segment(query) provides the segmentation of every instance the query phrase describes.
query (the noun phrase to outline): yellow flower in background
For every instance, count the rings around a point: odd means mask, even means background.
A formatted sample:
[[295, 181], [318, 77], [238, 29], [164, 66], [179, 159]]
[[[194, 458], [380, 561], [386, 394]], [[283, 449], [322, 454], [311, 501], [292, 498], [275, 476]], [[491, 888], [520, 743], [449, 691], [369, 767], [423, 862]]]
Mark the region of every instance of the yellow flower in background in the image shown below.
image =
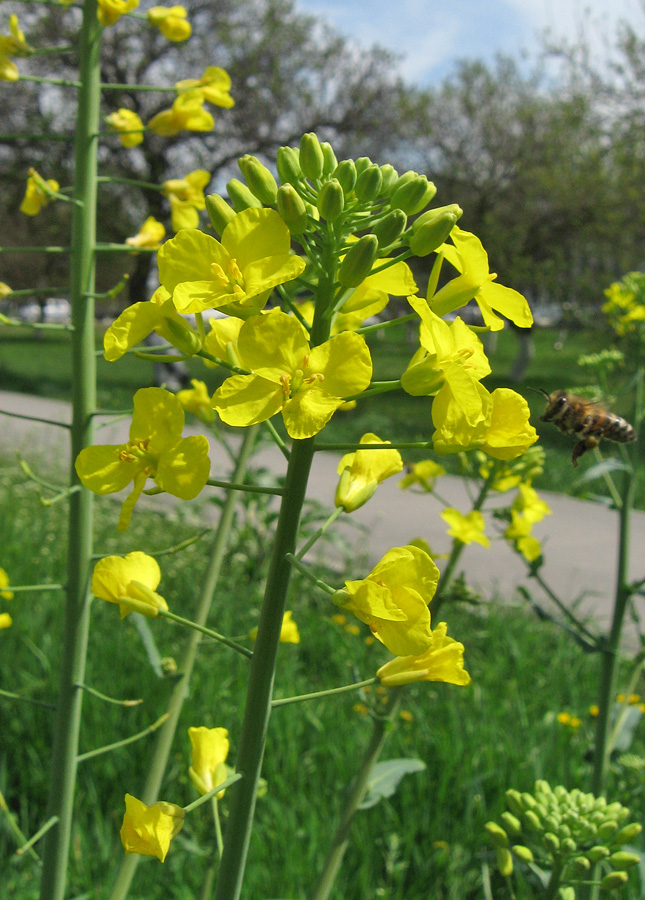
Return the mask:
[[200, 169], [189, 173], [181, 179], [173, 179], [163, 182], [162, 188], [171, 205], [172, 227], [175, 232], [183, 228], [197, 228], [199, 221], [198, 211], [205, 208], [204, 188], [208, 185], [211, 179], [211, 174], [206, 170]]
[[[288, 610], [284, 612], [279, 641], [283, 643], [300, 643], [300, 638], [298, 628], [296, 623], [292, 618], [292, 612]], [[256, 625], [249, 633], [249, 639], [255, 641], [257, 637], [258, 629]]]
[[161, 287], [155, 291], [150, 301], [142, 301], [127, 307], [107, 330], [104, 336], [104, 354], [107, 361], [114, 362], [123, 356], [126, 351], [140, 343], [147, 335], [154, 331], [188, 356], [195, 354], [201, 349], [202, 343], [200, 336], [176, 310], [168, 293]]
[[290, 253], [291, 239], [290, 233], [276, 210], [252, 208], [237, 214], [223, 230], [221, 242], [203, 232], [192, 229], [183, 230], [163, 246], [158, 255], [160, 283], [172, 294], [175, 306], [180, 312], [192, 313], [221, 308], [226, 312], [237, 310], [241, 313], [254, 314], [264, 307], [273, 288], [296, 278], [304, 271], [305, 261]]
[[427, 492], [431, 492], [434, 488], [437, 479], [446, 473], [445, 468], [433, 460], [428, 459], [419, 462], [412, 465], [410, 471], [398, 482], [399, 488], [406, 489], [411, 486], [417, 485]]
[[125, 147], [130, 148], [137, 146], [143, 142], [143, 133], [145, 129], [142, 121], [136, 112], [130, 110], [125, 108], [122, 108], [108, 115], [105, 119], [110, 131], [118, 133], [121, 144]]
[[495, 281], [497, 276], [489, 271], [488, 256], [479, 239], [474, 235], [455, 226], [450, 235], [453, 244], [444, 243], [436, 252], [446, 258], [461, 274], [449, 282], [432, 297], [428, 297], [428, 302], [434, 312], [441, 317], [465, 305], [474, 298], [480, 309], [485, 325], [493, 331], [501, 330], [505, 325], [498, 313], [514, 322], [518, 327], [530, 327], [533, 323], [533, 318], [527, 302], [523, 296], [513, 289], [502, 286]]
[[589, 714], [593, 717], [597, 717], [599, 714], [599, 709], [598, 705], [594, 704], [592, 704], [589, 708]]
[[130, 794], [125, 794], [126, 809], [120, 833], [121, 840], [126, 854], [136, 854], [156, 857], [163, 863], [168, 852], [171, 840], [179, 833], [184, 823], [184, 810], [176, 804], [160, 801], [148, 806]]
[[537, 493], [529, 484], [524, 483], [519, 485], [518, 494], [513, 503], [512, 508], [522, 514], [525, 519], [532, 524], [540, 521], [546, 516], [551, 514], [551, 509], [545, 501], [541, 500]]
[[439, 577], [439, 571], [427, 553], [413, 546], [407, 546], [389, 550], [365, 579], [345, 582], [345, 588], [338, 591], [332, 597], [333, 602], [369, 626], [374, 636], [393, 653], [400, 656], [422, 654], [432, 643], [428, 605], [435, 593]]
[[[189, 728], [188, 733], [192, 746], [192, 764], [189, 770], [190, 779], [202, 796], [227, 779], [228, 775], [225, 763], [229, 750], [228, 730], [220, 727], [210, 729], [202, 726]], [[222, 798], [226, 791], [222, 791], [217, 794], [218, 799]]]
[[161, 111], [148, 122], [148, 129], [158, 135], [163, 136], [173, 136], [184, 130], [200, 132], [212, 131], [214, 124], [213, 116], [203, 108], [203, 97], [198, 91], [190, 91], [177, 97], [170, 109]]
[[184, 410], [190, 412], [195, 415], [203, 421], [209, 423], [213, 422], [215, 417], [215, 412], [212, 406], [211, 397], [207, 387], [203, 381], [196, 379], [191, 379], [192, 388], [188, 389], [180, 390], [176, 395]]
[[139, 0], [98, 0], [98, 20], [102, 26], [110, 26], [115, 24], [121, 16], [137, 8], [139, 4]]
[[10, 580], [8, 574], [4, 569], [0, 568], [0, 597], [1, 597], [7, 600], [12, 600], [14, 596], [14, 592], [5, 590], [5, 588], [10, 584]]
[[148, 478], [152, 478], [161, 489], [184, 500], [194, 499], [203, 488], [208, 478], [210, 467], [208, 439], [202, 435], [181, 438], [184, 422], [184, 411], [174, 394], [160, 388], [151, 387], [138, 390], [134, 397], [134, 409], [128, 443], [119, 445], [98, 445], [84, 448], [77, 457], [75, 467], [82, 484], [91, 491], [100, 494], [116, 493], [133, 482], [133, 490], [123, 503], [118, 525], [119, 532], [127, 529], [135, 503], [143, 491]]
[[12, 620], [11, 616], [7, 613], [2, 613], [0, 616], [0, 630], [8, 628], [12, 625]]
[[59, 183], [53, 179], [46, 180], [31, 167], [27, 180], [26, 192], [20, 207], [21, 212], [30, 216], [35, 216], [47, 205], [55, 199], [51, 193], [59, 191]]
[[148, 617], [156, 617], [159, 610], [167, 611], [168, 607], [165, 599], [155, 592], [161, 578], [161, 572], [158, 564], [154, 558], [140, 551], [135, 551], [123, 557], [117, 556], [106, 557], [98, 561], [94, 569], [91, 589], [93, 594], [100, 599], [119, 605], [121, 620], [131, 612], [137, 612]]
[[459, 685], [467, 685], [472, 680], [464, 668], [464, 645], [447, 636], [447, 624], [442, 622], [432, 632], [432, 642], [429, 648], [420, 655], [395, 658], [377, 670], [377, 676], [383, 685], [388, 686], [402, 685], [420, 681], [444, 682]]
[[313, 348], [309, 345], [307, 332], [294, 317], [274, 308], [268, 315], [250, 317], [241, 328], [238, 341], [238, 350], [242, 366], [252, 371], [251, 375], [234, 375], [228, 378], [213, 396], [213, 405], [224, 422], [232, 426], [245, 427], [265, 421], [281, 411], [288, 435], [294, 439], [306, 439], [320, 432], [346, 397], [361, 393], [370, 384], [372, 365], [369, 350], [363, 337], [351, 332], [344, 332]]
[[36, 51], [27, 43], [19, 25], [17, 16], [13, 13], [9, 18], [10, 35], [0, 35], [0, 81], [17, 81], [19, 77], [19, 71], [16, 65], [12, 62], [11, 57], [28, 57]]
[[175, 84], [176, 90], [181, 94], [189, 91], [198, 92], [205, 101], [222, 108], [230, 108], [234, 106], [234, 99], [230, 96], [231, 78], [223, 68], [212, 66], [207, 68], [200, 79], [188, 79], [180, 81]]
[[399, 451], [386, 448], [390, 441], [384, 441], [372, 433], [366, 433], [361, 437], [360, 444], [384, 444], [384, 450], [358, 450], [342, 457], [337, 468], [340, 479], [336, 492], [335, 505], [343, 508], [349, 513], [359, 508], [373, 495], [379, 483], [402, 470], [403, 464]]
[[149, 23], [158, 28], [161, 33], [169, 40], [173, 42], [179, 42], [184, 41], [190, 37], [191, 33], [191, 26], [187, 19], [187, 14], [186, 9], [182, 6], [165, 7], [161, 6], [155, 6], [148, 11], [147, 16]]
[[147, 218], [136, 235], [125, 240], [125, 243], [135, 249], [158, 249], [165, 236], [165, 228], [163, 224], [151, 216]]
[[564, 725], [569, 725], [571, 720], [571, 715], [567, 712], [562, 712], [557, 714], [557, 720], [559, 724]]
[[465, 515], [452, 508], [447, 508], [442, 511], [441, 516], [450, 526], [446, 533], [465, 544], [478, 543], [485, 547], [490, 547], [490, 542], [484, 533], [485, 527], [485, 520], [481, 512], [474, 510]]

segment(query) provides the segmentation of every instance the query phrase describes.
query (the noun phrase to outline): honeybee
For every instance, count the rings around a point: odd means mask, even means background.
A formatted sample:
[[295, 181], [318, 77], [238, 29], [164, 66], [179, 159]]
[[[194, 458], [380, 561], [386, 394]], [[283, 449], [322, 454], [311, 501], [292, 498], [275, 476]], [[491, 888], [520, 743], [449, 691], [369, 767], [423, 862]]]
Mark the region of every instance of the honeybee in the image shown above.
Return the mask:
[[573, 434], [579, 437], [572, 454], [572, 464], [577, 468], [579, 458], [587, 451], [598, 446], [602, 437], [621, 443], [627, 443], [636, 440], [636, 433], [632, 425], [623, 418], [609, 411], [601, 404], [564, 391], [555, 391], [550, 394], [543, 390], [539, 390], [547, 399], [547, 406], [541, 420], [547, 422], [551, 422], [565, 434]]

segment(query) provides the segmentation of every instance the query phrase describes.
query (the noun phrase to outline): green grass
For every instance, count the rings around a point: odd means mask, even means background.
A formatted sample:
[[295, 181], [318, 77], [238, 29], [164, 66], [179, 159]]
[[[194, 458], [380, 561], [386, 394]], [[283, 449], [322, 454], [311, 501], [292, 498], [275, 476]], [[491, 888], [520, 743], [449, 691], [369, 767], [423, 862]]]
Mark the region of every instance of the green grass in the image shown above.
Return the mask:
[[[480, 900], [482, 860], [489, 857], [482, 831], [485, 822], [500, 815], [505, 788], [530, 789], [537, 776], [572, 787], [587, 785], [592, 721], [586, 712], [593, 699], [599, 659], [585, 654], [564, 634], [520, 609], [491, 604], [474, 609], [443, 607], [450, 634], [463, 641], [473, 684], [467, 688], [422, 684], [406, 688], [403, 707], [413, 718], [399, 721], [389, 737], [383, 758], [416, 757], [427, 763], [425, 774], [406, 776], [395, 796], [362, 814], [333, 895], [334, 900]], [[374, 695], [349, 695], [277, 709], [272, 717], [264, 771], [268, 792], [259, 802], [244, 896], [256, 900], [307, 897], [343, 805], [343, 794], [370, 734], [370, 719], [353, 708], [358, 701], [379, 706], [380, 698]], [[94, 601], [86, 683], [114, 697], [144, 699], [140, 706], [123, 709], [86, 695], [80, 746], [83, 752], [138, 732], [161, 715], [172, 684], [155, 676], [131, 619], [120, 622], [115, 606]], [[118, 836], [125, 792], [139, 793], [146, 770], [150, 739], [80, 764], [68, 895], [105, 899], [122, 852]], [[289, 602], [301, 632], [301, 644], [281, 646], [275, 695], [284, 696], [326, 688], [371, 676], [387, 655], [379, 645], [366, 646], [367, 628], [355, 637], [330, 620], [335, 609], [326, 596], [295, 578]], [[247, 662], [225, 648], [205, 642], [173, 749], [161, 797], [185, 805], [197, 796], [189, 780], [189, 725], [229, 728], [232, 761], [237, 748]], [[5, 467], [0, 478], [0, 562], [15, 583], [63, 580], [65, 550], [63, 505], [43, 510], [33, 489]], [[3, 688], [34, 699], [53, 701], [59, 663], [62, 611], [60, 594], [24, 594], [0, 603], [0, 611], [11, 610], [15, 626], [1, 633], [0, 682]], [[45, 819], [52, 711], [5, 699], [0, 702], [0, 787], [25, 834], [33, 834]], [[248, 521], [240, 514], [210, 621], [221, 632], [240, 636], [256, 623], [272, 517], [261, 501]], [[212, 841], [207, 804], [190, 816], [163, 866], [154, 859], [142, 859], [131, 894], [132, 900], [194, 900], [198, 895]], [[137, 511], [126, 537], [115, 534], [115, 504], [104, 498], [97, 503], [97, 548], [104, 553], [162, 549], [187, 537], [192, 529], [187, 523]], [[162, 561], [162, 591], [172, 610], [190, 618], [206, 563], [207, 540]], [[32, 900], [37, 896], [38, 874], [28, 859], [11, 857], [15, 842], [0, 824], [0, 897]], [[186, 636], [180, 628], [161, 620], [150, 623], [161, 655], [178, 659]], [[580, 715], [583, 723], [578, 733], [563, 729], [553, 718], [562, 709]], [[342, 573], [346, 564], [338, 547], [329, 546], [333, 566]], [[502, 881], [494, 878], [493, 891], [498, 900], [508, 897]], [[338, 584], [343, 576], [322, 570], [321, 577]], [[536, 897], [525, 885], [517, 899]], [[631, 750], [643, 753], [642, 734]]]

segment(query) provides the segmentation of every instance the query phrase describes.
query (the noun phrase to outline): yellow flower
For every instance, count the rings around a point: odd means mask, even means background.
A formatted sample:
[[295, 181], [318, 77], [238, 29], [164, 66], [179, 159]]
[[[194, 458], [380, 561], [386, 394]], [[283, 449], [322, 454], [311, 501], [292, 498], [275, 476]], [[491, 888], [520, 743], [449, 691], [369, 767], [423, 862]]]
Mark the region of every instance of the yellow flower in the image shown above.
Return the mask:
[[92, 592], [95, 596], [108, 602], [119, 604], [121, 619], [125, 618], [130, 612], [136, 612], [149, 617], [156, 617], [159, 610], [168, 611], [168, 606], [163, 597], [155, 593], [161, 578], [160, 568], [155, 559], [138, 550], [123, 557], [115, 556], [106, 557], [98, 561], [95, 567], [92, 580]]
[[172, 840], [184, 825], [184, 810], [176, 804], [160, 801], [148, 806], [133, 796], [126, 793], [125, 798], [126, 809], [120, 834], [126, 855], [132, 853], [156, 857], [163, 863]]
[[634, 705], [639, 704], [641, 699], [640, 695], [636, 693], [629, 695], [628, 702], [629, 704]]
[[390, 549], [365, 579], [345, 582], [345, 589], [338, 590], [332, 597], [334, 603], [352, 614], [369, 626], [374, 636], [392, 652], [400, 656], [423, 653], [432, 643], [428, 605], [436, 590], [439, 572], [431, 558], [423, 551], [413, 546]]
[[118, 525], [120, 532], [127, 529], [135, 503], [141, 494], [149, 477], [153, 479], [161, 489], [184, 500], [193, 499], [201, 492], [208, 478], [210, 467], [208, 439], [202, 435], [181, 438], [184, 422], [184, 412], [178, 399], [166, 390], [152, 387], [138, 390], [134, 397], [134, 410], [128, 443], [119, 445], [101, 445], [84, 448], [76, 459], [76, 471], [83, 485], [94, 493], [105, 494], [118, 492], [133, 481], [133, 490], [123, 503]]
[[242, 366], [252, 371], [251, 375], [234, 375], [228, 378], [213, 396], [213, 405], [224, 422], [233, 426], [244, 427], [264, 421], [281, 411], [288, 435], [294, 439], [311, 438], [322, 429], [348, 396], [361, 393], [370, 384], [372, 365], [368, 347], [363, 338], [352, 332], [344, 332], [313, 348], [309, 345], [307, 332], [294, 317], [275, 309], [266, 315], [252, 317], [245, 322], [239, 333], [238, 350]]
[[1, 597], [7, 600], [12, 600], [15, 594], [11, 591], [4, 590], [10, 583], [9, 577], [7, 573], [4, 569], [0, 568], [0, 597]]
[[403, 685], [418, 681], [432, 681], [449, 683], [457, 685], [468, 685], [472, 679], [465, 670], [463, 658], [464, 648], [462, 644], [447, 636], [447, 624], [442, 622], [432, 631], [432, 641], [430, 647], [420, 655], [395, 658], [377, 670], [377, 676], [383, 685], [388, 686]]
[[250, 208], [236, 215], [223, 231], [221, 243], [214, 238], [195, 229], [185, 229], [163, 245], [158, 255], [160, 283], [172, 294], [175, 306], [181, 313], [196, 313], [211, 308], [223, 308], [224, 312], [244, 316], [257, 313], [266, 303], [273, 288], [298, 277], [305, 268], [305, 261], [290, 253], [291, 239], [289, 231], [277, 212], [271, 209]]
[[597, 717], [599, 713], [599, 709], [598, 705], [594, 704], [592, 704], [589, 708], [589, 714], [593, 717]]
[[340, 625], [344, 625], [347, 621], [346, 617], [342, 614], [334, 614], [331, 618], [334, 623]]
[[364, 716], [369, 714], [369, 708], [363, 703], [357, 703], [352, 706], [353, 711], [359, 715]]
[[104, 336], [105, 360], [112, 362], [122, 357], [128, 349], [135, 346], [153, 331], [161, 336], [187, 356], [193, 355], [201, 349], [202, 343], [200, 336], [176, 310], [168, 292], [161, 286], [155, 292], [150, 301], [143, 301], [126, 308], [107, 330]]
[[189, 91], [177, 97], [170, 109], [161, 111], [148, 122], [148, 129], [161, 136], [173, 136], [184, 130], [202, 132], [211, 131], [214, 126], [213, 116], [203, 108], [203, 97], [198, 91]]
[[504, 328], [504, 321], [494, 312], [497, 311], [520, 327], [530, 327], [533, 322], [531, 311], [524, 297], [514, 290], [495, 283], [497, 276], [489, 272], [488, 256], [479, 239], [474, 235], [455, 226], [451, 232], [450, 237], [452, 244], [443, 244], [436, 252], [446, 258], [461, 274], [449, 282], [432, 297], [427, 299], [435, 313], [441, 317], [465, 305], [474, 298], [480, 309], [485, 325], [494, 331]]
[[[387, 478], [401, 471], [403, 464], [399, 452], [393, 449], [373, 450], [359, 450], [342, 457], [337, 468], [340, 479], [336, 492], [335, 505], [343, 508], [348, 513], [357, 509], [370, 499], [379, 484]], [[382, 440], [373, 433], [365, 433], [360, 440], [360, 444], [382, 444], [386, 446], [391, 442]]]
[[151, 216], [147, 218], [136, 235], [125, 240], [126, 244], [136, 249], [158, 249], [165, 236], [165, 228], [163, 224]]
[[[297, 624], [292, 619], [292, 612], [288, 610], [284, 612], [279, 641], [285, 643], [300, 643], [300, 638]], [[257, 639], [258, 628], [254, 627], [249, 633], [249, 638], [254, 641]]]
[[[228, 730], [222, 727], [212, 729], [202, 726], [189, 728], [188, 733], [192, 746], [192, 765], [189, 769], [189, 777], [202, 796], [227, 779], [228, 775], [225, 763], [229, 750]], [[222, 791], [217, 794], [218, 799], [222, 798], [226, 791]]]
[[542, 548], [539, 540], [533, 536], [527, 535], [517, 539], [516, 544], [517, 549], [525, 558], [530, 563], [534, 562], [540, 558], [542, 554]]
[[179, 94], [191, 91], [200, 93], [204, 100], [216, 106], [224, 108], [230, 108], [234, 106], [234, 101], [229, 92], [231, 87], [231, 80], [227, 72], [220, 67], [212, 66], [207, 68], [199, 80], [195, 79], [188, 79], [177, 82], [175, 86]]
[[180, 390], [176, 395], [184, 410], [192, 413], [207, 423], [213, 422], [215, 417], [215, 412], [212, 406], [211, 397], [204, 382], [196, 379], [191, 379], [192, 388], [188, 389]]
[[119, 110], [106, 116], [105, 120], [108, 125], [110, 131], [118, 133], [120, 141], [124, 147], [131, 148], [137, 146], [143, 142], [143, 137], [144, 125], [137, 113], [125, 108], [120, 108]]
[[[403, 262], [398, 262], [381, 272], [369, 276], [355, 288], [340, 310], [333, 324], [332, 333], [358, 329], [365, 320], [380, 313], [388, 303], [390, 295], [404, 297], [415, 293], [418, 289], [409, 266]], [[381, 257], [375, 261], [373, 268], [381, 267], [390, 257]]]
[[566, 712], [562, 712], [557, 714], [557, 719], [558, 723], [564, 726], [569, 725], [571, 721], [571, 717], [570, 713]]
[[445, 468], [433, 460], [427, 459], [411, 465], [411, 471], [400, 480], [398, 484], [401, 489], [406, 489], [413, 485], [417, 485], [425, 491], [430, 492], [434, 489], [436, 479], [447, 473]]
[[348, 624], [344, 627], [345, 632], [353, 636], [358, 636], [360, 633], [360, 628], [358, 625], [351, 623], [353, 624]]
[[0, 35], [0, 80], [15, 81], [19, 79], [19, 72], [17, 66], [11, 61], [11, 57], [28, 57], [36, 51], [26, 42], [24, 34], [20, 28], [17, 15], [12, 14], [9, 18], [10, 35]]
[[579, 728], [581, 724], [581, 720], [577, 717], [576, 716], [572, 716], [569, 723], [570, 728], [574, 730]]
[[185, 228], [196, 228], [199, 222], [198, 211], [205, 208], [204, 188], [208, 185], [211, 179], [211, 174], [206, 170], [201, 169], [188, 173], [184, 178], [165, 181], [162, 185], [163, 191], [171, 203], [172, 227], [175, 232]]
[[514, 500], [512, 508], [520, 512], [527, 521], [533, 524], [540, 521], [547, 515], [551, 515], [551, 510], [547, 503], [540, 499], [536, 491], [529, 484], [523, 483], [519, 485], [518, 494]]
[[402, 720], [408, 723], [413, 722], [414, 718], [413, 714], [407, 710], [400, 710], [399, 716]]
[[21, 212], [30, 216], [35, 216], [47, 205], [54, 199], [51, 192], [56, 192], [60, 189], [58, 182], [52, 179], [46, 180], [41, 177], [32, 167], [27, 180], [26, 192], [20, 207]]
[[446, 533], [465, 544], [478, 543], [486, 547], [490, 547], [490, 542], [484, 533], [485, 525], [485, 521], [481, 512], [474, 510], [465, 515], [453, 508], [447, 508], [441, 513], [441, 517], [451, 526]]
[[115, 24], [121, 16], [137, 8], [139, 4], [139, 0], [98, 0], [98, 20], [102, 26], [110, 26]]
[[[224, 316], [220, 318], [210, 320], [210, 330], [206, 336], [203, 349], [211, 355], [237, 366], [241, 365], [237, 349], [237, 343], [244, 320], [233, 316]], [[215, 368], [216, 364], [204, 358], [204, 364], [210, 368]]]
[[0, 630], [8, 628], [12, 625], [12, 620], [11, 616], [7, 613], [0, 613]]
[[169, 41], [178, 42], [184, 41], [190, 37], [191, 33], [191, 26], [187, 19], [187, 14], [184, 6], [175, 6], [171, 7], [155, 6], [148, 11], [147, 16], [149, 23], [157, 28]]

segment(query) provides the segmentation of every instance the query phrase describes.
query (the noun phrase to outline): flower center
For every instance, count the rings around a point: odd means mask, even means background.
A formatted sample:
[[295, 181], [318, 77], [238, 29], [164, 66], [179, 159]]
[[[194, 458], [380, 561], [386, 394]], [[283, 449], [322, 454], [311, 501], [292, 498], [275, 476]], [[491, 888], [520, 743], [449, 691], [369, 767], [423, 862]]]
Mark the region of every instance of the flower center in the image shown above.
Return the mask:
[[211, 270], [214, 276], [214, 280], [218, 282], [232, 294], [241, 294], [245, 293], [244, 276], [235, 258], [231, 258], [227, 265], [226, 270], [218, 263], [211, 263]]
[[291, 374], [287, 373], [280, 376], [280, 381], [285, 399], [291, 397], [297, 393], [308, 390], [324, 381], [325, 377], [323, 373], [308, 371], [309, 359], [309, 354], [305, 354], [302, 359], [301, 366], [293, 370]]
[[129, 442], [119, 455], [119, 461], [134, 464], [148, 475], [153, 474], [156, 470], [157, 460], [146, 451], [149, 444], [149, 439], [138, 439]]

